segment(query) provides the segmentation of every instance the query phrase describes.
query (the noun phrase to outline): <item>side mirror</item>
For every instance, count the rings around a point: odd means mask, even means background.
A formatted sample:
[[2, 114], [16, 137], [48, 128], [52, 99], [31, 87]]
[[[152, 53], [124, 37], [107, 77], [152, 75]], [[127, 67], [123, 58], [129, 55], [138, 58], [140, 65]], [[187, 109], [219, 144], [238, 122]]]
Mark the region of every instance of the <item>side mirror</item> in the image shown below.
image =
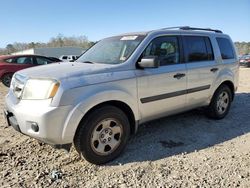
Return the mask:
[[144, 68], [158, 68], [159, 66], [159, 61], [158, 57], [154, 56], [148, 56], [143, 58], [142, 58], [140, 62], [138, 62], [139, 67]]

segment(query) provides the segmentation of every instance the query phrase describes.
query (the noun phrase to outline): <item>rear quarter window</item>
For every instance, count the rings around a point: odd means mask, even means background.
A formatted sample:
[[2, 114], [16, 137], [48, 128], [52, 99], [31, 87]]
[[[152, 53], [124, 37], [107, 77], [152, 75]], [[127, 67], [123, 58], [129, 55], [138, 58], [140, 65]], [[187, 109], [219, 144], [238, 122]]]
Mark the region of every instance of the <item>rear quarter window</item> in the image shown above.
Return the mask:
[[9, 59], [5, 59], [4, 61], [9, 63], [13, 63], [14, 61], [14, 59], [12, 58], [7, 58]]
[[231, 43], [227, 38], [223, 38], [217, 37], [216, 39], [219, 46], [219, 47], [221, 54], [222, 59], [234, 59], [235, 57], [233, 47]]

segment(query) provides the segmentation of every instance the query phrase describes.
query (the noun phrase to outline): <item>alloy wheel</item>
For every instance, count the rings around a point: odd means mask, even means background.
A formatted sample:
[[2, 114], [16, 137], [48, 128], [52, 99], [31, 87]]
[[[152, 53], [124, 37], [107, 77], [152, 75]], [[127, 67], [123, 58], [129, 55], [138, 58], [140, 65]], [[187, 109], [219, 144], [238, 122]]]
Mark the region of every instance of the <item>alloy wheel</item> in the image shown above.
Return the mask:
[[99, 155], [107, 155], [111, 153], [120, 145], [121, 139], [123, 132], [121, 124], [115, 119], [111, 118], [109, 118], [101, 121], [94, 129], [92, 133], [91, 140], [91, 146], [94, 152], [98, 154]]

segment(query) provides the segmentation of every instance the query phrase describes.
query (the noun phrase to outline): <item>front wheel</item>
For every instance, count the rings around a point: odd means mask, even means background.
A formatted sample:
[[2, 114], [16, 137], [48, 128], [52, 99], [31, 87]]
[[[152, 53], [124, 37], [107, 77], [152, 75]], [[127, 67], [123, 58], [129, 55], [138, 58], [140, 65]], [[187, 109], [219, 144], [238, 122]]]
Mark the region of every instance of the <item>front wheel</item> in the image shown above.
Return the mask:
[[104, 106], [97, 109], [90, 113], [87, 117], [83, 119], [78, 128], [74, 140], [74, 142], [77, 152], [89, 162], [95, 164], [102, 164], [114, 159], [122, 152], [125, 147], [129, 137], [130, 130], [130, 126], [129, 121], [127, 117], [122, 110], [113, 106]]
[[207, 114], [210, 118], [217, 119], [221, 119], [225, 117], [228, 113], [231, 105], [232, 99], [232, 92], [228, 86], [226, 85], [221, 85], [216, 91], [207, 110]]
[[11, 80], [13, 75], [12, 73], [8, 73], [4, 75], [3, 75], [2, 79], [2, 83], [7, 87], [10, 87]]

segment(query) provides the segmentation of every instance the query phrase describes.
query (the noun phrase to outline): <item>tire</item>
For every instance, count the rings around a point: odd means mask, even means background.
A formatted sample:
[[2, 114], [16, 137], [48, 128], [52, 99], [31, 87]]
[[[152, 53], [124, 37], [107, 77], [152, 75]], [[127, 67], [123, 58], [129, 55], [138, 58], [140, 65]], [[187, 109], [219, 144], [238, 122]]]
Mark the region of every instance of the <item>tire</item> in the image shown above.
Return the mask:
[[221, 85], [215, 92], [213, 97], [207, 110], [207, 114], [209, 118], [220, 120], [218, 119], [223, 119], [228, 113], [230, 109], [232, 100], [232, 92], [228, 86], [226, 85]]
[[127, 117], [123, 111], [116, 107], [112, 106], [102, 106], [89, 114], [80, 123], [75, 135], [74, 142], [75, 147], [81, 157], [85, 158], [88, 162], [99, 165], [100, 164], [106, 163], [114, 159], [120, 155], [124, 149], [128, 140], [130, 133], [130, 126], [129, 121]]
[[10, 87], [11, 80], [13, 75], [12, 73], [6, 73], [8, 74], [4, 74], [2, 78], [2, 82], [6, 87]]

